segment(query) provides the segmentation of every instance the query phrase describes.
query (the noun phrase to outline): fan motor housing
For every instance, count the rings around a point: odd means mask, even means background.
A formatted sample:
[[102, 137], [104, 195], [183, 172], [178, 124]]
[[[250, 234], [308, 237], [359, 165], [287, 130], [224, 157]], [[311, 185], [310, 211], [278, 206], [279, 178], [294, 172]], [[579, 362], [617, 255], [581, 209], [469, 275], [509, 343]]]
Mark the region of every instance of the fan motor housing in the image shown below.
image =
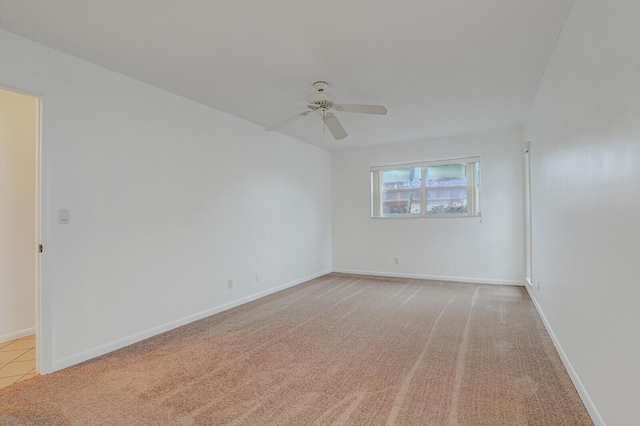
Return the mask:
[[317, 105], [321, 107], [330, 108], [333, 104], [334, 100], [334, 96], [328, 93], [321, 92], [323, 93], [314, 93], [309, 95], [306, 99], [307, 103]]

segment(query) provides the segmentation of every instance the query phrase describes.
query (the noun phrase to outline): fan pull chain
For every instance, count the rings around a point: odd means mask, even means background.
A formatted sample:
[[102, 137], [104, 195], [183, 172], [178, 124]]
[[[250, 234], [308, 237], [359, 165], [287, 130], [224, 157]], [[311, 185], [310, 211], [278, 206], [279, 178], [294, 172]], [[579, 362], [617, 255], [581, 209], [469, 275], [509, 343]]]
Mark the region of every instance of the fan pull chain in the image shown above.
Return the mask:
[[323, 110], [322, 118], [323, 124], [323, 134], [326, 134], [326, 110]]

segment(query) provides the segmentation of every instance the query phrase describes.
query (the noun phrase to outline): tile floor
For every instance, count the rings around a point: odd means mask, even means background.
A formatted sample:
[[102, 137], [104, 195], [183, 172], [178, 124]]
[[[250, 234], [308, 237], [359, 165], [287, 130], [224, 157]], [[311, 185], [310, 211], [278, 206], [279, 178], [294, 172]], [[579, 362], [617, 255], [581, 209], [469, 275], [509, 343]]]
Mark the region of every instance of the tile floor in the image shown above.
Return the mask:
[[35, 335], [29, 336], [14, 340], [0, 343], [0, 388], [8, 386], [21, 381], [29, 379], [37, 375], [35, 368]]

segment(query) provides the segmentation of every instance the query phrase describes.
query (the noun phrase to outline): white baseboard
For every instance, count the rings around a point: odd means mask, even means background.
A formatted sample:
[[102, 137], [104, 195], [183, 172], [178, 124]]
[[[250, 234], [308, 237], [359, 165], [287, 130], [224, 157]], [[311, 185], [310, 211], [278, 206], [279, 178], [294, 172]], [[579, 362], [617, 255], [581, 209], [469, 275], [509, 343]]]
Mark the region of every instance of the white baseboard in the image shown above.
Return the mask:
[[35, 333], [35, 326], [30, 328], [0, 335], [0, 343], [6, 342], [12, 340], [18, 339], [27, 336], [36, 334]]
[[593, 422], [597, 426], [606, 426], [605, 423], [576, 372], [566, 354], [540, 306], [527, 285], [526, 287], [527, 291], [536, 309], [539, 314], [546, 329], [575, 387]]
[[54, 360], [52, 373], [119, 349], [132, 344], [184, 325], [227, 310], [252, 301], [330, 273], [330, 269], [310, 275], [254, 294], [234, 301], [211, 308], [146, 330], [92, 349], [58, 360]]
[[362, 275], [402, 278], [420, 279], [442, 281], [450, 281], [471, 283], [486, 284], [507, 285], [524, 286], [524, 281], [515, 280], [493, 279], [474, 278], [468, 277], [447, 276], [437, 275], [415, 274], [401, 273], [391, 272], [371, 271], [344, 269], [333, 269], [333, 272], [340, 273]]

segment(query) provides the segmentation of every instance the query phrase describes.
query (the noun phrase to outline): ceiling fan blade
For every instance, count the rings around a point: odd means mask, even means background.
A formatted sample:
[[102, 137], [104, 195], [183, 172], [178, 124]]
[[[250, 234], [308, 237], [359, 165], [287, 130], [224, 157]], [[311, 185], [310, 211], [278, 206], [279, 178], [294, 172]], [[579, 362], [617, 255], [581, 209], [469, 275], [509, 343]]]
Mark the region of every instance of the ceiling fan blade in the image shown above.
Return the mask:
[[338, 111], [373, 114], [383, 115], [387, 115], [387, 108], [381, 105], [372, 105], [350, 104], [334, 104], [333, 108]]
[[329, 130], [335, 139], [338, 140], [344, 139], [347, 135], [346, 131], [333, 113], [326, 113], [323, 118], [326, 126]]
[[272, 131], [277, 129], [291, 122], [300, 117], [303, 117], [310, 114], [310, 113], [314, 111], [309, 110], [295, 115], [291, 117], [279, 122], [266, 127], [264, 131]]

